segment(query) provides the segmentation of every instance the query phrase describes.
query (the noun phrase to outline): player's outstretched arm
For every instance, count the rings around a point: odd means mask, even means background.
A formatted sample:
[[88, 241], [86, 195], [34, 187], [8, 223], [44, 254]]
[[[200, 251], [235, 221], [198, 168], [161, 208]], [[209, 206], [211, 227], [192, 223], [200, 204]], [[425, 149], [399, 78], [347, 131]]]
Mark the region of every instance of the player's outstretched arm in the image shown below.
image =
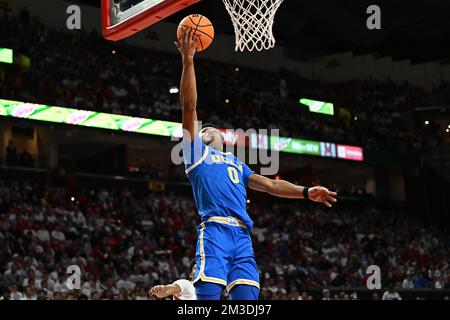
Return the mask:
[[182, 57], [183, 67], [180, 88], [180, 101], [182, 108], [182, 120], [184, 136], [185, 140], [193, 141], [198, 131], [196, 106], [197, 108], [197, 95], [196, 80], [194, 64], [194, 58], [196, 51], [196, 43], [199, 37], [193, 38], [194, 30], [186, 28], [182, 34], [180, 41], [175, 43]]
[[151, 288], [149, 294], [161, 299], [169, 296], [179, 294], [182, 290], [180, 286], [176, 284], [171, 284], [169, 285], [161, 285], [155, 286]]
[[[305, 192], [305, 187], [296, 185], [284, 180], [275, 180], [256, 174], [251, 174], [249, 178], [249, 182], [248, 184], [249, 188], [254, 190], [268, 193], [275, 196], [294, 199], [304, 199], [305, 197], [304, 190]], [[322, 203], [330, 207], [337, 201], [335, 197], [338, 194], [323, 187], [318, 186], [307, 189], [307, 198], [312, 201]]]

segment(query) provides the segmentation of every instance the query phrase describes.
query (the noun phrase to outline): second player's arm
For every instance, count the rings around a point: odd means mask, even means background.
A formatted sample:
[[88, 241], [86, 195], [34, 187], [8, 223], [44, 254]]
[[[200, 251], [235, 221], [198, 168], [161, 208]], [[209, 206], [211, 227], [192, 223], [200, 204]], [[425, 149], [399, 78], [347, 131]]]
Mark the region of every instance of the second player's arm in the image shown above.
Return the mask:
[[[248, 185], [250, 189], [267, 193], [278, 197], [296, 199], [305, 199], [304, 192], [305, 187], [296, 185], [284, 180], [275, 180], [256, 174], [250, 175]], [[308, 189], [308, 197], [311, 201], [323, 203], [329, 207], [338, 200], [334, 197], [338, 194], [324, 187], [313, 187]]]
[[153, 287], [150, 291], [150, 295], [153, 295], [161, 299], [172, 295], [176, 295], [181, 293], [182, 289], [178, 284], [172, 284], [168, 285], [160, 285]]

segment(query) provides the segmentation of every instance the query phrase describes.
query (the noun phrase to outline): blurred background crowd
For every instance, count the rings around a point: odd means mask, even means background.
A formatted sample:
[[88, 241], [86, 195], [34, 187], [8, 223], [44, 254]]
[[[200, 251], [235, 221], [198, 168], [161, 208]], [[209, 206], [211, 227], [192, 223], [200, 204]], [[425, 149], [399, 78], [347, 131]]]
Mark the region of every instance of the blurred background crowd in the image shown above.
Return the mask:
[[[71, 196], [65, 188], [44, 186], [35, 183], [1, 182], [0, 186], [0, 296], [7, 299], [149, 299], [148, 290], [153, 285], [170, 283], [180, 278], [189, 278], [189, 266], [195, 256], [196, 227], [200, 222], [191, 197], [170, 192], [152, 192], [139, 196], [132, 190], [86, 190]], [[249, 202], [248, 211], [256, 222], [252, 234], [261, 282], [261, 299], [321, 299], [325, 288], [333, 288], [334, 295], [330, 293], [330, 298], [337, 299], [358, 298], [357, 292], [349, 291], [366, 287], [368, 265], [377, 265], [381, 267], [383, 289], [372, 298], [382, 298], [383, 291], [407, 289], [450, 289], [450, 239], [447, 233], [434, 226], [428, 226], [406, 215], [399, 209], [380, 209], [373, 205], [349, 204], [330, 209], [298, 201], [271, 201], [267, 203]], [[82, 290], [68, 290], [66, 268], [71, 265], [79, 265], [82, 273]]]
[[[450, 102], [450, 85], [444, 82], [427, 95], [421, 88], [412, 86], [407, 83], [399, 84], [389, 80], [381, 81], [372, 79], [332, 83], [304, 78], [294, 70], [283, 70], [270, 72], [224, 64], [202, 59], [200, 54], [197, 60], [199, 96], [199, 117], [205, 121], [215, 123], [225, 128], [278, 128], [280, 135], [355, 145], [363, 145], [367, 148], [378, 150], [390, 147], [405, 151], [434, 149], [444, 138], [446, 130], [433, 121], [426, 125], [413, 112], [415, 107], [425, 104], [438, 105]], [[23, 101], [165, 120], [180, 121], [178, 95], [169, 93], [170, 88], [176, 87], [179, 81], [180, 63], [178, 55], [130, 46], [113, 44], [102, 39], [100, 33], [86, 31], [71, 33], [48, 28], [25, 9], [19, 17], [3, 13], [0, 37], [4, 46], [15, 48], [30, 58], [33, 68], [15, 68], [0, 76], [3, 84], [0, 88], [1, 98]], [[303, 97], [331, 102], [336, 105], [336, 117], [327, 117], [311, 114], [297, 102]]]

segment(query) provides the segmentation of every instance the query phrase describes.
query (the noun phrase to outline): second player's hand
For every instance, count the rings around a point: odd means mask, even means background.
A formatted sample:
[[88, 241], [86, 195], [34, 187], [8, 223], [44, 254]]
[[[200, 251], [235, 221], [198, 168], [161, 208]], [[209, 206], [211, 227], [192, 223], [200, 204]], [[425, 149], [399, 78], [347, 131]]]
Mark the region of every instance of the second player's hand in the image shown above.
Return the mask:
[[194, 58], [196, 51], [196, 45], [199, 38], [198, 36], [194, 36], [194, 30], [190, 28], [185, 28], [182, 33], [181, 38], [179, 41], [175, 42], [176, 46], [183, 58], [183, 61], [190, 60]]
[[319, 187], [314, 187], [310, 188], [308, 192], [308, 196], [311, 201], [316, 202], [322, 203], [329, 207], [332, 207], [332, 203], [336, 203], [337, 201], [336, 197], [338, 193], [328, 190], [327, 188], [318, 186]]
[[159, 286], [152, 287], [149, 293], [152, 295], [156, 296], [156, 297], [161, 299], [166, 297], [167, 296], [165, 288], [165, 286], [161, 285], [157, 285]]

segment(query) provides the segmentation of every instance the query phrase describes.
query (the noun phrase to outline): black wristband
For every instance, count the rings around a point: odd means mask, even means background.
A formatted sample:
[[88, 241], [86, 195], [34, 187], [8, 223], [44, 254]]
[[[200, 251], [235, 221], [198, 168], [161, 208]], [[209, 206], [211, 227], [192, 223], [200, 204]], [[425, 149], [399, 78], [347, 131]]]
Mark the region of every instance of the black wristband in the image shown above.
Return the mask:
[[307, 187], [304, 187], [303, 191], [304, 199], [310, 200], [309, 199], [309, 189], [311, 188]]

